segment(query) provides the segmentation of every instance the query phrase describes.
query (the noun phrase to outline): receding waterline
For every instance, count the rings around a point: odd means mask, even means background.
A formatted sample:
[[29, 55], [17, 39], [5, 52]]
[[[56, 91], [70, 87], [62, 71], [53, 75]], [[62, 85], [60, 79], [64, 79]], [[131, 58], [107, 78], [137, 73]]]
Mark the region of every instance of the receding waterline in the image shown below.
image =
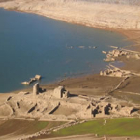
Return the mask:
[[0, 8], [0, 92], [8, 92], [14, 90], [20, 89], [25, 87], [20, 82], [27, 81], [38, 73], [44, 77], [41, 82], [43, 84], [57, 80], [62, 77], [67, 76], [76, 75], [80, 73], [89, 73], [93, 72], [96, 73], [105, 67], [107, 63], [103, 62], [105, 56], [102, 52], [102, 50], [108, 51], [110, 45], [122, 47], [132, 44], [129, 40], [125, 41], [125, 37], [117, 33], [113, 32], [76, 25], [54, 20], [33, 14], [21, 13], [13, 11], [7, 11]]

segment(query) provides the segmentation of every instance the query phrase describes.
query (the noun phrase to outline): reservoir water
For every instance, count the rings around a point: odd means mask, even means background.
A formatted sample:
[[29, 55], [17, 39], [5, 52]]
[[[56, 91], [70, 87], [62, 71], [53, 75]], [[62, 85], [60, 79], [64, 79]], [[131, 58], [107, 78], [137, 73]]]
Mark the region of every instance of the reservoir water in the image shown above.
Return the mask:
[[114, 32], [91, 28], [72, 24], [54, 20], [44, 17], [33, 14], [22, 13], [13, 11], [7, 11], [0, 8], [0, 93], [13, 91], [19, 89], [28, 87], [21, 85], [21, 82], [26, 81], [38, 74], [43, 76], [41, 83], [43, 84], [61, 79], [65, 76], [72, 76], [77, 75], [81, 73], [97, 73], [108, 64], [102, 60], [106, 57], [102, 52], [102, 50], [109, 51], [110, 49], [109, 45], [122, 47], [133, 43], [129, 41], [126, 41], [126, 37]]

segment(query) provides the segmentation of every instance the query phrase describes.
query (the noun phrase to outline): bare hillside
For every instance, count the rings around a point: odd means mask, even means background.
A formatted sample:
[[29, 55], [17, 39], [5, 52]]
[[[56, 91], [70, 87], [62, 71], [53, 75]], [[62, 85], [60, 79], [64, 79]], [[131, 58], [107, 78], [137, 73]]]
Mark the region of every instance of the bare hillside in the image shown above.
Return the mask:
[[11, 0], [13, 1], [0, 2], [0, 7], [4, 7], [6, 9], [10, 9], [22, 11], [26, 12], [39, 14], [48, 17], [59, 20], [81, 24], [88, 26], [102, 28], [113, 28], [132, 29], [140, 29], [140, 11], [139, 0], [132, 1], [128, 0], [122, 1], [123, 0], [119, 0], [109, 1], [101, 0], [97, 2], [97, 0], [90, 0], [86, 1], [82, 0], [31, 0]]

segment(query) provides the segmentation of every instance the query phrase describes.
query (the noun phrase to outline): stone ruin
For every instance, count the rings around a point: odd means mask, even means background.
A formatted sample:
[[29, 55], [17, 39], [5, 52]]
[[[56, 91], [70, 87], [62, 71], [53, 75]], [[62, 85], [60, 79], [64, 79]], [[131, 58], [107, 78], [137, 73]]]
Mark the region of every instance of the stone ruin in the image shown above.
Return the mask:
[[33, 87], [33, 95], [35, 96], [39, 94], [39, 84], [37, 82]]
[[60, 87], [55, 88], [52, 94], [54, 97], [59, 98], [68, 98], [70, 95], [69, 91], [68, 91], [62, 86], [58, 86]]
[[97, 118], [102, 117], [123, 117], [121, 116], [129, 117], [134, 115], [138, 115], [139, 116], [138, 112], [139, 108], [134, 107], [124, 106], [115, 101], [113, 97], [109, 97], [114, 101], [110, 102], [108, 102], [108, 97], [100, 98], [86, 97], [81, 95], [79, 96], [77, 95], [73, 96], [62, 86], [57, 87], [53, 90], [43, 91], [45, 92], [40, 92], [40, 88], [38, 83], [33, 86], [33, 92], [21, 92], [12, 96], [8, 97], [8, 99], [4, 103], [0, 105], [0, 117], [5, 118], [28, 118], [44, 120], [51, 120], [64, 121], [76, 119], [91, 119], [95, 117]]
[[[52, 96], [59, 99], [64, 98], [68, 98], [70, 95], [69, 91], [66, 90], [64, 86], [59, 86], [55, 88], [51, 94]], [[39, 92], [43, 91], [42, 88], [40, 88], [38, 83], [36, 83], [33, 87], [33, 94], [34, 96], [39, 94]], [[44, 91], [46, 91], [45, 89]]]
[[[101, 52], [105, 54], [106, 54], [106, 59], [105, 57], [104, 61], [115, 61], [116, 59], [117, 58], [123, 56], [124, 56], [128, 59], [132, 58], [133, 59], [138, 59], [136, 60], [140, 59], [140, 53], [136, 51], [129, 50], [121, 48], [119, 49], [118, 47], [112, 46], [111, 47], [116, 49], [113, 50], [108, 52], [108, 53], [104, 51]], [[109, 67], [106, 70], [102, 71], [100, 71], [100, 75], [103, 76], [119, 77], [130, 77], [134, 75], [136, 76], [140, 76], [140, 74], [139, 73], [135, 73], [127, 70], [122, 70], [110, 64], [108, 64], [110, 65], [106, 67]]]
[[136, 75], [130, 71], [122, 70], [118, 68], [109, 68], [104, 71], [100, 71], [100, 75], [102, 76], [106, 76], [117, 77], [130, 77], [134, 75]]
[[29, 81], [21, 82], [21, 84], [25, 85], [29, 85], [33, 83], [34, 82], [41, 80], [42, 76], [41, 78], [41, 75], [35, 75], [35, 77], [34, 78], [30, 78], [30, 80]]
[[108, 52], [108, 53], [104, 51], [101, 52], [105, 54], [106, 54], [106, 59], [105, 57], [104, 61], [115, 61], [117, 57], [125, 56], [127, 59], [140, 59], [140, 53], [135, 51], [124, 49], [120, 48], [122, 49], [120, 49], [117, 48], [113, 50]]

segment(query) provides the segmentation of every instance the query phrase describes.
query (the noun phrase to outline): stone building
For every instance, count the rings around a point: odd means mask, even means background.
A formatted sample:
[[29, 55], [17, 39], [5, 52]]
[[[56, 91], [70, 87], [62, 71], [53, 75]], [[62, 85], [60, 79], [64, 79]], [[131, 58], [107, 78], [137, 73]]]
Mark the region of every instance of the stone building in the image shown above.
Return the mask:
[[69, 93], [63, 86], [58, 86], [60, 87], [55, 88], [52, 94], [53, 94], [54, 97], [59, 98], [68, 98], [70, 94]]
[[37, 82], [33, 87], [33, 95], [38, 95], [39, 93], [39, 84]]

